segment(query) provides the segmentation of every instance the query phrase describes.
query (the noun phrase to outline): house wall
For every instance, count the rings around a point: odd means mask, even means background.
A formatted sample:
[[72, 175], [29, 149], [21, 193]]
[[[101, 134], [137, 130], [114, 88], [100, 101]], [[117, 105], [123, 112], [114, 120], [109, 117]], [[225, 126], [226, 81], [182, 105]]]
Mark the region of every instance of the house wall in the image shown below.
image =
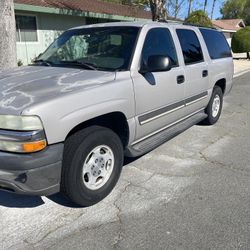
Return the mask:
[[231, 43], [232, 37], [234, 33], [232, 32], [227, 32], [223, 31], [223, 33], [230, 47], [231, 47]]
[[41, 53], [64, 31], [70, 28], [77, 26], [83, 25], [87, 22], [85, 17], [72, 16], [66, 15], [51, 14], [41, 13], [36, 13], [16, 11], [16, 14], [25, 15], [29, 15], [36, 16], [37, 24], [37, 28], [38, 42], [17, 42], [17, 60], [20, 60], [24, 64], [28, 64], [36, 57]]

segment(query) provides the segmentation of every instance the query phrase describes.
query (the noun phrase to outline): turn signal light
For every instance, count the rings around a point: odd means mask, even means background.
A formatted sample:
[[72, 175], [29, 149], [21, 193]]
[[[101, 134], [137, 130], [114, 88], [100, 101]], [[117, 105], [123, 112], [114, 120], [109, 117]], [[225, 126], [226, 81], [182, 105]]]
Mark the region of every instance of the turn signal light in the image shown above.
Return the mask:
[[47, 144], [46, 145], [46, 140], [40, 140], [42, 141], [37, 141], [26, 143], [22, 143], [23, 152], [26, 153], [30, 153], [39, 151], [45, 148]]

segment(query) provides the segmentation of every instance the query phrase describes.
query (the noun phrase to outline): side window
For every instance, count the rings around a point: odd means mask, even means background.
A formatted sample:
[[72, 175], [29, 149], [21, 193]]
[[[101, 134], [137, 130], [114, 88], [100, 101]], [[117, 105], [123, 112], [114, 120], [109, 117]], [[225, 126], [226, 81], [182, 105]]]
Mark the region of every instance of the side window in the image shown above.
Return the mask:
[[17, 42], [36, 42], [38, 41], [37, 32], [36, 16], [31, 16], [15, 15], [16, 23], [16, 38]]
[[205, 41], [209, 54], [211, 59], [217, 59], [221, 58], [232, 57], [232, 54], [229, 46], [223, 34], [220, 32], [214, 30], [204, 29], [200, 29], [202, 35]]
[[198, 63], [203, 61], [203, 55], [201, 46], [197, 36], [195, 32], [191, 30], [183, 29], [177, 29], [176, 31], [180, 42], [184, 58], [185, 64], [191, 64]]
[[149, 30], [145, 39], [144, 45], [142, 51], [142, 63], [146, 63], [148, 59], [149, 56], [154, 55], [160, 55], [169, 57], [172, 63], [172, 66], [178, 66], [178, 63], [176, 51], [172, 37], [169, 30], [165, 28], [156, 28]]

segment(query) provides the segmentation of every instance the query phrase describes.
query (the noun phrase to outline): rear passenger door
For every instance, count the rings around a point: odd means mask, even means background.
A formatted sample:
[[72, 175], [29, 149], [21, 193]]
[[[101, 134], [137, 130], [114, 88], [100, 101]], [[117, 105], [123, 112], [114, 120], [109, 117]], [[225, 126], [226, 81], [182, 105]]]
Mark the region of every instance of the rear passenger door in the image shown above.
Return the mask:
[[176, 31], [181, 47], [184, 60], [185, 68], [185, 97], [186, 109], [188, 113], [191, 113], [197, 111], [202, 108], [203, 108], [207, 105], [208, 99], [209, 78], [208, 65], [204, 60], [204, 56], [200, 42], [198, 38], [198, 33], [191, 29], [177, 28]]

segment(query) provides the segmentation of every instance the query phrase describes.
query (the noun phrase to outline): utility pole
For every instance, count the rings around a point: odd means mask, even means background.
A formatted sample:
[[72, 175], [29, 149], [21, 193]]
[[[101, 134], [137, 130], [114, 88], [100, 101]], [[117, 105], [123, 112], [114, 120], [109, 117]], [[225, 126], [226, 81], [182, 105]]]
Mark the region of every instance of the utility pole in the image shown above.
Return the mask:
[[192, 7], [192, 1], [194, 0], [189, 0], [188, 14], [188, 17], [191, 13]]

